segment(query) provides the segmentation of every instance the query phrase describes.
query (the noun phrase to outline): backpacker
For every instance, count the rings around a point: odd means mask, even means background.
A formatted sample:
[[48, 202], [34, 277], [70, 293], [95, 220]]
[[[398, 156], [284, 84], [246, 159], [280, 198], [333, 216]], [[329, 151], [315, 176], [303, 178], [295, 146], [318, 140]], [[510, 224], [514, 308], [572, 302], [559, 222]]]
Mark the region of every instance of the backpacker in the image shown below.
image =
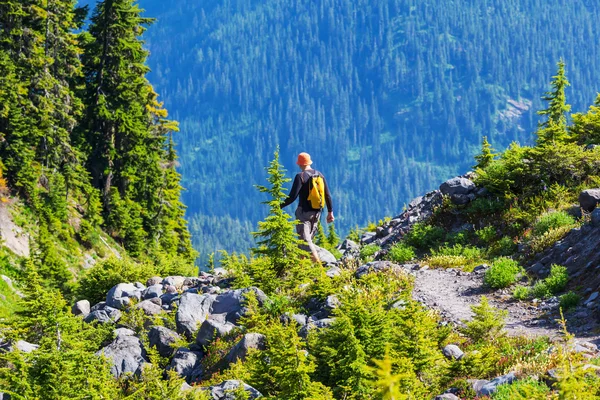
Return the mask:
[[312, 208], [316, 210], [322, 210], [325, 206], [325, 183], [323, 177], [317, 171], [315, 175], [311, 175], [308, 180], [309, 188], [308, 200]]

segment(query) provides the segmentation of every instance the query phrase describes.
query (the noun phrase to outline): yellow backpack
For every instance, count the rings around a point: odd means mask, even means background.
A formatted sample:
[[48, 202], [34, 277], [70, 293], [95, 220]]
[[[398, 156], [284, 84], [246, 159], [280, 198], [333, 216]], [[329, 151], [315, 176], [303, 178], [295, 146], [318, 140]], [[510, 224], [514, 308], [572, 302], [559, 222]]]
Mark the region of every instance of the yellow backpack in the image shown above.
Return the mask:
[[316, 174], [309, 177], [309, 191], [308, 200], [312, 208], [316, 210], [322, 210], [325, 206], [325, 183], [323, 177], [317, 172]]

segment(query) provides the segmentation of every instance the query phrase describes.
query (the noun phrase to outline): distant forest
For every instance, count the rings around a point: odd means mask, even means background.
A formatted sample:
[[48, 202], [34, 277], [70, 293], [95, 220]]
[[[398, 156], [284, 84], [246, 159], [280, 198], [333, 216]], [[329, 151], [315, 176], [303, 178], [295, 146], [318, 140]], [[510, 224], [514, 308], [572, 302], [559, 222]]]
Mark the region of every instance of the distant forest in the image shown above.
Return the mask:
[[345, 234], [351, 227], [398, 214], [410, 199], [436, 187], [443, 179], [468, 170], [485, 134], [497, 150], [513, 142], [531, 143], [539, 118], [534, 112], [542, 108], [541, 95], [548, 90], [557, 60], [564, 57], [570, 82], [578, 89], [566, 93], [574, 111], [584, 111], [600, 90], [599, 55], [600, 5], [597, 1], [519, 0], [442, 1], [392, 0], [231, 0], [178, 1], [140, 0], [140, 5], [159, 20], [145, 35], [150, 52], [151, 81], [182, 129], [176, 137], [187, 214], [195, 246], [204, 256], [215, 249], [243, 250], [249, 246], [250, 234], [267, 210], [259, 205], [263, 198], [252, 186], [265, 182], [265, 167], [278, 144], [290, 178], [295, 171], [295, 155], [302, 150], [313, 154], [316, 168], [324, 171], [332, 188], [338, 217], [336, 229]]

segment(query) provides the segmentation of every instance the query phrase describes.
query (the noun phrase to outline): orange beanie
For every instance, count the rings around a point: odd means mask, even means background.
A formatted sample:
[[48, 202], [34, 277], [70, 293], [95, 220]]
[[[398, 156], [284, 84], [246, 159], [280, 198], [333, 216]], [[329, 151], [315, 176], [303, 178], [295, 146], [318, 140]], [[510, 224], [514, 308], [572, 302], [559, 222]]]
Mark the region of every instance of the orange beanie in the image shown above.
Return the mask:
[[303, 166], [307, 166], [312, 164], [312, 161], [310, 155], [307, 153], [303, 152], [298, 155], [297, 164], [298, 165]]

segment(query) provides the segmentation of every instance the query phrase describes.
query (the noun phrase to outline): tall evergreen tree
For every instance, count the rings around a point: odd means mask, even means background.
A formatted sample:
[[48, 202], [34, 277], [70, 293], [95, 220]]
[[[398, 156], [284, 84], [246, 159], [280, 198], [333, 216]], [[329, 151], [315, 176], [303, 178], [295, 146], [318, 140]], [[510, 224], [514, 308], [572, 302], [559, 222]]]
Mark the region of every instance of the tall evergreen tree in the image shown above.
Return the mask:
[[275, 271], [280, 275], [286, 270], [299, 264], [302, 258], [306, 258], [308, 254], [299, 248], [300, 241], [294, 230], [294, 223], [289, 215], [281, 208], [281, 204], [287, 196], [284, 191], [284, 184], [291, 180], [285, 177], [285, 171], [279, 161], [279, 149], [277, 149], [267, 169], [269, 186], [257, 186], [258, 191], [269, 195], [269, 199], [262, 203], [269, 206], [269, 214], [264, 221], [258, 222], [258, 231], [253, 233], [257, 240], [258, 247], [252, 249], [254, 254], [267, 256], [272, 260]]
[[478, 163], [473, 167], [475, 170], [480, 169], [484, 169], [491, 164], [494, 159], [495, 155], [493, 152], [494, 150], [491, 145], [488, 141], [487, 136], [483, 136], [481, 153], [475, 156], [475, 159]]
[[142, 16], [142, 11], [134, 0], [106, 0], [99, 2], [92, 18], [88, 36], [85, 40], [84, 67], [86, 88], [84, 96], [87, 107], [84, 119], [79, 130], [78, 138], [86, 150], [88, 168], [91, 172], [93, 185], [101, 190], [107, 224], [114, 236], [119, 237], [134, 255], [140, 255], [148, 242], [175, 254], [180, 254], [190, 259], [194, 257], [187, 227], [183, 218], [184, 208], [179, 199], [180, 191], [179, 176], [174, 169], [176, 159], [169, 133], [177, 128], [176, 124], [167, 119], [167, 112], [157, 100], [157, 95], [146, 78], [149, 69], [146, 64], [148, 54], [140, 37], [153, 20]]
[[552, 90], [545, 93], [542, 99], [548, 102], [548, 108], [537, 112], [542, 116], [547, 116], [547, 120], [541, 123], [538, 130], [538, 144], [542, 145], [553, 144], [557, 142], [563, 142], [568, 139], [567, 122], [567, 114], [570, 110], [571, 106], [567, 104], [565, 90], [570, 84], [566, 76], [564, 61], [561, 59], [558, 63], [558, 70], [551, 83]]
[[335, 224], [331, 223], [328, 227], [327, 243], [330, 248], [334, 248], [338, 246], [340, 239], [335, 230]]

